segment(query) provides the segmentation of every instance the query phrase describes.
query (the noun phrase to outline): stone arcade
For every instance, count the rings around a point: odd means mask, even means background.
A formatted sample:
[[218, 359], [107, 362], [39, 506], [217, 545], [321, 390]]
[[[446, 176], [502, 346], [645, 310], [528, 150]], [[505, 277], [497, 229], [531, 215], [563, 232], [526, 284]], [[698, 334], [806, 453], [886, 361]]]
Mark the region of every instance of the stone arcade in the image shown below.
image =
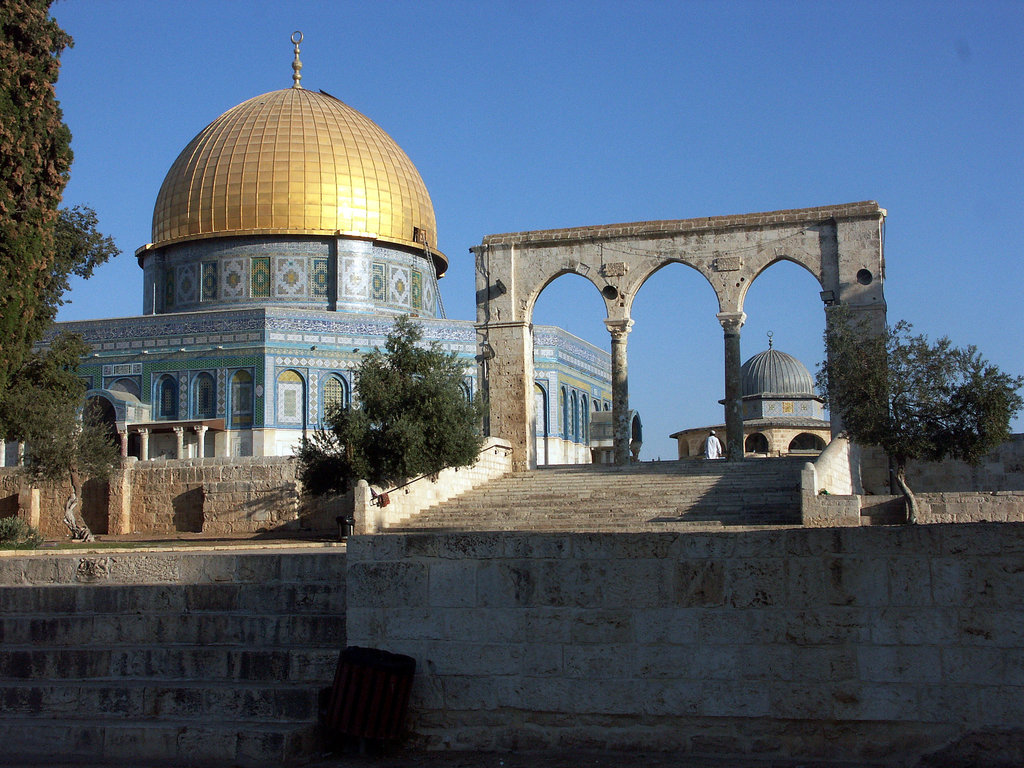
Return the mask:
[[627, 341], [633, 322], [630, 315], [634, 298], [645, 281], [668, 263], [683, 263], [701, 272], [716, 293], [725, 347], [724, 397], [727, 453], [732, 460], [742, 459], [744, 442], [741, 382], [740, 332], [746, 317], [742, 304], [752, 282], [773, 263], [787, 259], [807, 269], [819, 281], [824, 306], [841, 303], [868, 319], [871, 327], [880, 328], [885, 323], [883, 229], [886, 212], [875, 201], [765, 213], [671, 221], [660, 221], [490, 235], [474, 248], [477, 263], [478, 326], [489, 361], [488, 387], [491, 405], [491, 434], [511, 442], [515, 466], [524, 467], [536, 465], [535, 444], [530, 435], [533, 395], [526, 383], [534, 377], [534, 340], [530, 330], [534, 305], [543, 288], [561, 274], [576, 273], [590, 281], [603, 297], [607, 311], [606, 324], [611, 335], [612, 397], [616, 464], [629, 461], [630, 426]]

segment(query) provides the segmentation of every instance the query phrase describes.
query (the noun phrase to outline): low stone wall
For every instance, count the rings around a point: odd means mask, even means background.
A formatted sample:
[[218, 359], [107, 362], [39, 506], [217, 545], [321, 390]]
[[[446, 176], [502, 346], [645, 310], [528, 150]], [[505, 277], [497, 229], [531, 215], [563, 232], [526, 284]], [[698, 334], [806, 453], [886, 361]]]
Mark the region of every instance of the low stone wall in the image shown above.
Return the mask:
[[[41, 483], [34, 486], [39, 489], [39, 506], [41, 513], [36, 526], [45, 537], [58, 538], [66, 536], [69, 532], [63, 522], [65, 506], [72, 493], [70, 483], [66, 481], [57, 483]], [[83, 484], [83, 500], [79, 513], [93, 532], [102, 534], [108, 532], [109, 489], [106, 482], [89, 480]], [[14, 467], [0, 468], [0, 498], [17, 498], [19, 494], [30, 487], [22, 470]], [[33, 522], [27, 514], [23, 514], [27, 522]], [[16, 514], [22, 514], [21, 510], [16, 508]]]
[[1013, 434], [1009, 439], [983, 458], [979, 465], [973, 467], [961, 461], [949, 459], [939, 463], [911, 462], [907, 468], [907, 483], [915, 492], [1024, 491], [1024, 434]]
[[[99, 534], [198, 532], [225, 535], [275, 530], [335, 530], [340, 501], [304, 498], [296, 473], [296, 461], [291, 457], [235, 457], [137, 462], [131, 458], [107, 481], [87, 481], [83, 489], [84, 501], [82, 515], [92, 531]], [[45, 537], [58, 538], [68, 535], [63, 522], [65, 504], [71, 492], [69, 483], [38, 483], [39, 497], [38, 527]], [[0, 469], [0, 500], [14, 496], [30, 487], [23, 472], [14, 468]]]
[[494, 478], [499, 477], [511, 471], [511, 444], [503, 439], [488, 437], [474, 466], [445, 469], [435, 478], [424, 477], [388, 494], [387, 506], [379, 506], [365, 481], [360, 481], [354, 490], [353, 510], [355, 522], [355, 532], [361, 534], [378, 532], [424, 510], [472, 489]]
[[412, 655], [418, 662], [411, 710], [413, 731], [420, 744], [437, 748], [528, 748], [544, 746], [681, 750], [698, 756], [812, 759], [908, 765], [922, 755], [972, 742], [986, 749], [987, 764], [1008, 764], [1024, 715], [1024, 524], [973, 524], [672, 534], [422, 534], [352, 538], [348, 550], [348, 642]]

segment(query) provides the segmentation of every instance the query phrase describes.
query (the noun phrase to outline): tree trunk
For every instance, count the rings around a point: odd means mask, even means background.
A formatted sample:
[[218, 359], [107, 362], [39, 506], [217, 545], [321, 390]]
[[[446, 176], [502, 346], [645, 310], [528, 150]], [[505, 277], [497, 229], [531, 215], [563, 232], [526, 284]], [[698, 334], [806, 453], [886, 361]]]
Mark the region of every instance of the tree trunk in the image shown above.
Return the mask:
[[918, 521], [918, 507], [916, 497], [906, 482], [905, 477], [905, 466], [902, 464], [898, 464], [896, 470], [895, 476], [897, 484], [905, 498], [906, 511], [908, 524], [916, 524]]
[[72, 469], [69, 472], [73, 495], [67, 506], [65, 516], [66, 522], [72, 530], [72, 538], [84, 541], [94, 541], [94, 536], [81, 515], [81, 522], [79, 526], [79, 516], [76, 516], [76, 509], [80, 509], [83, 503], [81, 478], [76, 470]]

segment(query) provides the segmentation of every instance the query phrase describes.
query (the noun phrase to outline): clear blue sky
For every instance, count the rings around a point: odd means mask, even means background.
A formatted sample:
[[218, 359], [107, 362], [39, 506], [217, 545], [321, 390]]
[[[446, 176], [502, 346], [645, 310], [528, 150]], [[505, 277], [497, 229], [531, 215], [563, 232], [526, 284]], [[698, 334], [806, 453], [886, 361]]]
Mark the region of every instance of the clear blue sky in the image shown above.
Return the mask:
[[[375, 120], [402, 146], [422, 173], [436, 209], [440, 246], [452, 263], [441, 287], [449, 317], [475, 319], [472, 247], [489, 233], [643, 220], [700, 217], [874, 200], [887, 209], [886, 250], [889, 318], [910, 320], [920, 332], [978, 346], [988, 358], [1010, 372], [1024, 372], [1024, 258], [1024, 2], [877, 2], [213, 2], [60, 0], [52, 12], [76, 44], [63, 58], [58, 94], [73, 136], [75, 161], [64, 204], [91, 204], [124, 253], [87, 282], [75, 283], [60, 320], [136, 315], [142, 308], [141, 274], [132, 252], [149, 241], [153, 202], [166, 171], [188, 141], [219, 114], [251, 96], [291, 85], [291, 31], [302, 30], [303, 86], [327, 91]], [[645, 424], [644, 458], [675, 458], [669, 432], [722, 420], [722, 335], [711, 290], [694, 271], [676, 265], [658, 273], [637, 296], [630, 342], [630, 394]], [[823, 315], [816, 281], [797, 266], [780, 263], [758, 278], [748, 295], [742, 345], [744, 359], [766, 348], [766, 332], [774, 331], [776, 348], [798, 356], [813, 371], [821, 355]], [[607, 349], [603, 306], [595, 290], [577, 276], [564, 276], [542, 294], [534, 322], [558, 324]]]

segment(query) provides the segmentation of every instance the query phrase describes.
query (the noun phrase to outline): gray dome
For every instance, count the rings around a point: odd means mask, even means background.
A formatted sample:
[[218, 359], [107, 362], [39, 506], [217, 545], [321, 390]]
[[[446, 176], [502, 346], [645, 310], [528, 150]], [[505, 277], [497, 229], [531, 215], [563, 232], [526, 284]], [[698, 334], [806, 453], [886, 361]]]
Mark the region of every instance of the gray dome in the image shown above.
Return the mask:
[[746, 360], [741, 369], [741, 393], [743, 397], [771, 394], [797, 395], [814, 397], [814, 380], [809, 371], [799, 360], [789, 354], [770, 348]]

